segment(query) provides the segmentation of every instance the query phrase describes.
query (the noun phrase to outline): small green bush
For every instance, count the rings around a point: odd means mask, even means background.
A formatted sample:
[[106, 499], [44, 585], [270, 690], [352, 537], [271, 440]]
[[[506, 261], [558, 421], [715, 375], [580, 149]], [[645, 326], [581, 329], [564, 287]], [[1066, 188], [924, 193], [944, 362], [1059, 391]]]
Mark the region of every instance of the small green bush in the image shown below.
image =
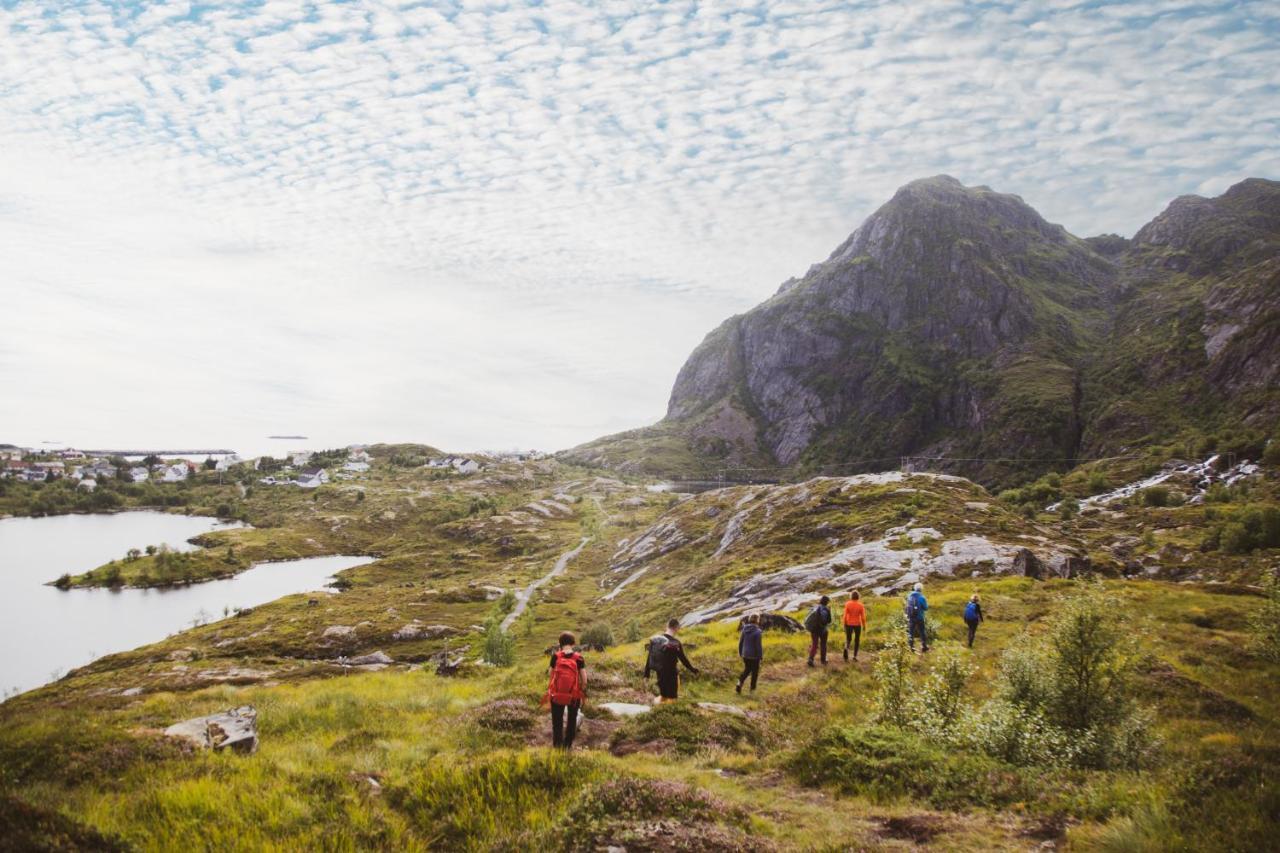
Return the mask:
[[581, 645], [595, 649], [602, 650], [615, 644], [613, 632], [607, 623], [595, 623], [583, 631], [579, 639]]
[[788, 771], [804, 785], [817, 786], [832, 784], [844, 792], [882, 802], [906, 796], [923, 798], [937, 808], [976, 806], [998, 806], [1034, 798], [1033, 784], [1016, 769], [984, 755], [963, 751], [950, 751], [931, 744], [923, 736], [903, 730], [876, 726], [832, 726], [824, 729], [812, 743], [797, 751], [787, 765]]
[[482, 654], [482, 661], [500, 667], [508, 667], [513, 665], [515, 661], [514, 641], [501, 627], [498, 618], [490, 618], [485, 625], [484, 640]]
[[1152, 507], [1165, 507], [1169, 505], [1170, 493], [1169, 488], [1162, 486], [1152, 486], [1142, 490], [1141, 495], [1143, 503], [1147, 506]]

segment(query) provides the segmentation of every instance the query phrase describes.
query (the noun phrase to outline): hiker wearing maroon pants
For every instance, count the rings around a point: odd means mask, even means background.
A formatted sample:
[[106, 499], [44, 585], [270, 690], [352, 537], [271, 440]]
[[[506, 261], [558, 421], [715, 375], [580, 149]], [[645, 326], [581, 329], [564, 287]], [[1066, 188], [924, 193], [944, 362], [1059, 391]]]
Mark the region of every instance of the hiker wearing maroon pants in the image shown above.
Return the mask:
[[817, 606], [806, 617], [804, 624], [811, 636], [811, 644], [808, 657], [808, 666], [814, 666], [814, 661], [819, 652], [822, 665], [827, 665], [827, 636], [832, 617], [829, 607], [829, 597], [824, 595]]
[[559, 649], [551, 655], [549, 671], [550, 677], [546, 698], [550, 703], [552, 721], [553, 747], [570, 750], [577, 731], [577, 719], [585, 693], [585, 662], [581, 654], [575, 651], [576, 639], [572, 633], [564, 632], [559, 636]]

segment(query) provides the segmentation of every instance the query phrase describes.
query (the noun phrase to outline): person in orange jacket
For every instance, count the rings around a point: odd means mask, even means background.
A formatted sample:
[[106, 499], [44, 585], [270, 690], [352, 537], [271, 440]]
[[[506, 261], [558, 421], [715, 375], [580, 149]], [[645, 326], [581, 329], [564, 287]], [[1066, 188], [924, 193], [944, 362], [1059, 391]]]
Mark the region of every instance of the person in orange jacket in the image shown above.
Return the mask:
[[854, 662], [858, 660], [861, 633], [866, 626], [866, 609], [860, 600], [860, 594], [856, 589], [849, 593], [849, 599], [844, 606], [843, 617], [843, 623], [846, 639], [843, 652], [844, 660], [849, 661], [849, 649], [852, 640]]

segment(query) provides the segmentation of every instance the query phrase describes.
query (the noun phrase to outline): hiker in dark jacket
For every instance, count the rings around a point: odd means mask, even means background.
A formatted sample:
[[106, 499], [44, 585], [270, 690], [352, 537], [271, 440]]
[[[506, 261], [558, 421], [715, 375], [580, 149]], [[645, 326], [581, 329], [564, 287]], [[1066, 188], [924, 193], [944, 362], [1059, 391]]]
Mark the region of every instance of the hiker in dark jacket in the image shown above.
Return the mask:
[[671, 618], [668, 623], [666, 632], [650, 639], [648, 647], [648, 652], [644, 674], [646, 682], [651, 672], [656, 673], [661, 703], [675, 702], [678, 697], [679, 687], [678, 664], [682, 664], [690, 672], [697, 674], [698, 670], [689, 662], [677, 637], [680, 625], [677, 619]]
[[749, 675], [751, 680], [750, 691], [755, 692], [761, 663], [763, 656], [762, 631], [760, 624], [760, 618], [758, 614], [752, 614], [747, 617], [741, 629], [738, 651], [744, 663], [744, 669], [738, 680], [735, 691], [740, 694], [744, 683]]
[[920, 636], [922, 653], [929, 651], [926, 629], [926, 615], [928, 604], [922, 590], [922, 584], [917, 582], [914, 586], [906, 601], [905, 612], [908, 624], [909, 644], [913, 652], [915, 648], [915, 637]]
[[974, 642], [976, 633], [978, 626], [984, 619], [980, 603], [979, 595], [975, 593], [966, 605], [963, 617], [968, 629], [968, 647], [972, 649]]
[[810, 631], [811, 643], [808, 659], [808, 666], [814, 666], [815, 656], [820, 653], [821, 664], [827, 666], [827, 644], [828, 630], [832, 617], [829, 607], [829, 597], [824, 595], [817, 606], [809, 613], [805, 620], [805, 628]]
[[[566, 750], [571, 748], [577, 729], [577, 719], [585, 693], [585, 662], [583, 656], [575, 651], [576, 639], [572, 633], [564, 632], [559, 637], [559, 648], [550, 656], [549, 681], [547, 696], [551, 709], [553, 740], [553, 747], [561, 747]], [[567, 729], [564, 723], [567, 711]]]

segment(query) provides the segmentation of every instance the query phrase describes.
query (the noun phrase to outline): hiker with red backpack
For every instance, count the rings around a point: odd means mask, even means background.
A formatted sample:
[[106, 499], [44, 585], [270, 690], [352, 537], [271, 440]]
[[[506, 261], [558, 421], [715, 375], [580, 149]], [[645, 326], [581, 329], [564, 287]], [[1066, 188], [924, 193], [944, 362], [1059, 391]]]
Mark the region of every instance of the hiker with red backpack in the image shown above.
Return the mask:
[[[569, 750], [576, 735], [578, 714], [585, 696], [586, 677], [585, 672], [585, 661], [582, 655], [575, 650], [576, 639], [573, 633], [565, 632], [559, 636], [559, 648], [551, 654], [549, 672], [549, 684], [545, 698], [550, 702], [553, 739], [552, 746]], [[567, 711], [567, 727], [564, 723]]]
[[699, 672], [688, 660], [684, 653], [683, 646], [676, 636], [680, 627], [679, 621], [673, 618], [668, 621], [666, 631], [651, 638], [647, 646], [648, 652], [643, 676], [647, 682], [651, 672], [656, 673], [660, 699], [660, 703], [675, 702], [678, 697], [679, 685], [678, 664], [683, 664], [686, 669], [695, 674]]

